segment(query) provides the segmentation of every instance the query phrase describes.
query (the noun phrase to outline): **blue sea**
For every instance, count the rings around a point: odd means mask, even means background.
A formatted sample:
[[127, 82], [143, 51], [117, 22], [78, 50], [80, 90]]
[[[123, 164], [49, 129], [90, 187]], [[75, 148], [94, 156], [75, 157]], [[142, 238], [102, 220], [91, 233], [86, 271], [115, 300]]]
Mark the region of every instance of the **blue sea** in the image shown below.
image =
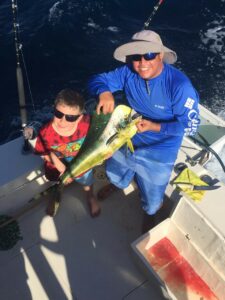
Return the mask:
[[[45, 120], [48, 116], [56, 93], [63, 88], [70, 87], [86, 93], [86, 84], [89, 77], [93, 74], [113, 69], [121, 64], [113, 59], [112, 55], [116, 47], [129, 40], [131, 36], [142, 28], [158, 1], [148, 0], [31, 0], [17, 0], [18, 8], [18, 20], [24, 60], [26, 64], [26, 70], [23, 65], [24, 82], [28, 115], [29, 120]], [[165, 45], [177, 52], [178, 56], [177, 67], [182, 70], [189, 76], [200, 95], [201, 103], [225, 120], [225, 0], [191, 0], [187, 1], [173, 0], [163, 0], [149, 27], [160, 34]], [[0, 92], [1, 96], [0, 125], [0, 143], [3, 143], [17, 135], [20, 131], [20, 116], [17, 91], [16, 72], [16, 59], [13, 26], [13, 17], [11, 5], [11, 0], [0, 0], [0, 63], [1, 69]]]

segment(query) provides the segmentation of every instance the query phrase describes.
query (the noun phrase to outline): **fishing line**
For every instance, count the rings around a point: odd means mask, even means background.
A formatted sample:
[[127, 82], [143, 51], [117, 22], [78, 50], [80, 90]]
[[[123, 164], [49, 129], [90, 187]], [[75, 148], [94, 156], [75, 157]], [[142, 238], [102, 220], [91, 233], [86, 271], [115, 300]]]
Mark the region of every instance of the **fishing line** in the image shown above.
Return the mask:
[[156, 13], [163, 1], [164, 0], [159, 0], [159, 1], [154, 7], [152, 12], [147, 20], [144, 24], [144, 25], [143, 29], [146, 30], [148, 29], [149, 25], [152, 20], [152, 19]]

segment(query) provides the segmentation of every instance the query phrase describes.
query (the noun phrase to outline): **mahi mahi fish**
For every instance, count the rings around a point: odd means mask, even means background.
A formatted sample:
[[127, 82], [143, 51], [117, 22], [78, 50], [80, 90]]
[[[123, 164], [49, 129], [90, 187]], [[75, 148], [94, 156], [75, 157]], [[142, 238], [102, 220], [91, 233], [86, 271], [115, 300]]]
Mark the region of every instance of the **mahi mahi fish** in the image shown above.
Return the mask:
[[126, 143], [132, 152], [133, 148], [131, 138], [136, 134], [137, 130], [136, 124], [138, 120], [140, 120], [141, 116], [128, 106], [120, 105], [115, 108], [112, 114], [108, 114], [104, 115], [102, 112], [99, 116], [96, 112], [93, 113], [91, 121], [91, 125], [85, 140], [77, 156], [73, 159], [60, 179], [60, 185], [64, 185], [69, 178], [79, 177], [82, 174], [96, 166], [102, 164], [107, 159], [112, 156], [114, 152], [120, 148]]

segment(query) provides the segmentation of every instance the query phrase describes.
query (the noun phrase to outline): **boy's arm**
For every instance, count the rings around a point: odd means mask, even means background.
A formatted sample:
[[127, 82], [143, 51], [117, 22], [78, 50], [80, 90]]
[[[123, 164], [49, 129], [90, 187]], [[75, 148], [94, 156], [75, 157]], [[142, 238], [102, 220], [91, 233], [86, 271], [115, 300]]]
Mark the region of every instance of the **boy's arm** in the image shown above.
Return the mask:
[[[46, 130], [46, 127], [42, 127], [39, 131], [39, 133], [35, 141], [34, 148], [34, 153], [41, 156], [46, 162], [50, 162], [59, 172], [60, 174], [64, 173], [64, 172], [66, 168], [65, 164], [62, 162], [52, 150], [45, 138], [46, 134], [48, 135], [48, 127]], [[47, 129], [47, 133], [46, 131]]]
[[63, 174], [65, 172], [66, 168], [65, 164], [56, 156], [54, 152], [50, 152], [50, 154], [46, 155], [42, 155], [42, 158], [46, 161], [52, 163], [55, 167], [60, 173], [61, 174]]
[[48, 116], [45, 120], [41, 121], [32, 121], [25, 126], [23, 130], [23, 135], [26, 140], [31, 140], [35, 139], [38, 135], [41, 128], [52, 119], [49, 117]]
[[23, 134], [24, 138], [28, 140], [32, 140], [36, 138], [40, 130], [44, 123], [38, 122], [39, 121], [34, 121], [30, 123], [29, 123], [25, 126], [23, 130]]

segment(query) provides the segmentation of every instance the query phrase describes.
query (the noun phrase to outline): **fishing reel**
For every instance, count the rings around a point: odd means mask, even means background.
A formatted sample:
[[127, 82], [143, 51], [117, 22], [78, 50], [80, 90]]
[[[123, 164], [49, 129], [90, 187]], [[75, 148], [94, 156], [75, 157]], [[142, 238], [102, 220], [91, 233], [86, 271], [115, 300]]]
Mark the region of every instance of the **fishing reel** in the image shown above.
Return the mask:
[[40, 122], [34, 121], [24, 126], [23, 127], [22, 131], [24, 139], [24, 143], [22, 149], [22, 153], [24, 154], [28, 154], [32, 152], [32, 147], [30, 141], [35, 139], [37, 136], [40, 129], [42, 125]]

